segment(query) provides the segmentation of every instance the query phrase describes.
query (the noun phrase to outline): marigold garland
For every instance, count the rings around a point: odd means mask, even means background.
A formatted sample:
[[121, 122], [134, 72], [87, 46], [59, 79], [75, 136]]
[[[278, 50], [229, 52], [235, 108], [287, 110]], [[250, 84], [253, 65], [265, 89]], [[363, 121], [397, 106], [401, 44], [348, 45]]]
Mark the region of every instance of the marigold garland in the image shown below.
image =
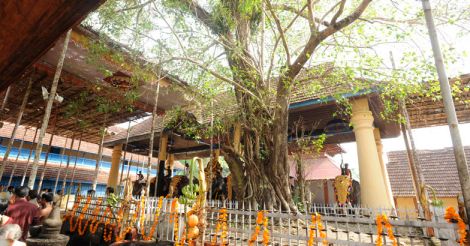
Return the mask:
[[100, 212], [101, 211], [101, 207], [99, 206], [96, 207], [100, 208], [96, 214], [94, 214], [93, 220], [91, 222], [89, 227], [89, 231], [93, 234], [96, 233], [97, 229], [102, 222], [103, 221], [103, 217], [100, 218], [100, 220], [97, 220], [97, 216]]
[[261, 225], [263, 224], [264, 218], [264, 211], [261, 211], [257, 212], [256, 224], [254, 232], [250, 238], [248, 242], [249, 244], [249, 246], [252, 246], [257, 239], [259, 234], [261, 230]]
[[[105, 242], [110, 242], [112, 239], [112, 231], [113, 227], [110, 222], [111, 219], [108, 219], [107, 215], [110, 214], [111, 214], [111, 210], [109, 206], [108, 206], [106, 210], [104, 215], [102, 215], [106, 218], [104, 219], [105, 221], [103, 234], [103, 238]], [[111, 227], [111, 229], [108, 229], [108, 227]]]
[[85, 201], [85, 206], [83, 207], [82, 212], [79, 216], [77, 221], [74, 226], [73, 223], [73, 215], [71, 216], [69, 222], [70, 220], [70, 232], [74, 232], [77, 228], [77, 227], [81, 226], [82, 221], [84, 217], [84, 212], [86, 212], [87, 211], [91, 201], [92, 196], [88, 196], [86, 202]]
[[444, 218], [445, 218], [448, 223], [457, 223], [459, 236], [459, 241], [458, 241], [460, 245], [465, 245], [467, 233], [466, 230], [466, 226], [463, 220], [453, 207], [448, 207], [446, 210]]
[[389, 221], [388, 217], [384, 214], [380, 215], [377, 215], [376, 219], [377, 229], [377, 233], [378, 235], [376, 243], [377, 246], [383, 246], [382, 235], [384, 232], [384, 226], [385, 228], [388, 236], [391, 241], [393, 246], [398, 246], [397, 240], [396, 239], [393, 233], [393, 228]]
[[270, 234], [268, 228], [268, 218], [266, 217], [264, 218], [263, 227], [263, 245], [268, 245], [270, 240]]
[[146, 198], [143, 194], [140, 203], [141, 212], [140, 213], [140, 217], [139, 224], [141, 229], [142, 227], [142, 234], [146, 233], [145, 232], [145, 225], [144, 227], [145, 219], [145, 206]]
[[155, 214], [154, 221], [152, 225], [148, 235], [146, 237], [145, 232], [145, 230], [142, 232], [144, 240], [150, 240], [155, 232], [157, 226], [159, 221], [159, 218], [163, 202], [163, 197], [162, 195], [159, 199], [157, 206], [157, 208]]
[[222, 208], [219, 212], [218, 221], [216, 225], [216, 229], [214, 237], [213, 236], [211, 240], [212, 244], [216, 244], [217, 242], [217, 238], [219, 233], [221, 234], [220, 236], [222, 244], [226, 244], [225, 239], [227, 237], [228, 233], [227, 218], [228, 220], [227, 210], [226, 208]]
[[174, 241], [177, 242], [178, 242], [178, 232], [179, 226], [178, 207], [178, 199], [176, 198], [172, 201], [170, 219], [170, 223], [173, 222], [174, 222]]
[[[91, 219], [92, 223], [90, 225], [90, 230], [91, 232], [91, 227], [96, 220], [96, 218], [98, 214], [101, 207], [102, 199], [103, 198], [98, 198], [96, 205], [92, 213], [92, 214], [91, 218], [86, 220], [85, 225], [82, 227], [83, 216], [81, 215], [82, 216], [81, 219], [79, 218], [78, 234], [82, 237], [85, 233], [87, 228], [90, 221]], [[87, 208], [84, 208], [85, 212], [86, 212], [88, 208], [89, 207], [85, 206]], [[87, 204], [88, 206], [90, 205], [88, 204]]]
[[314, 244], [314, 240], [316, 233], [317, 228], [320, 234], [320, 238], [322, 238], [322, 244], [324, 245], [328, 245], [327, 236], [325, 232], [323, 231], [324, 229], [323, 225], [321, 221], [321, 215], [317, 213], [311, 215], [311, 224], [309, 229], [309, 233], [308, 246], [313, 246]]

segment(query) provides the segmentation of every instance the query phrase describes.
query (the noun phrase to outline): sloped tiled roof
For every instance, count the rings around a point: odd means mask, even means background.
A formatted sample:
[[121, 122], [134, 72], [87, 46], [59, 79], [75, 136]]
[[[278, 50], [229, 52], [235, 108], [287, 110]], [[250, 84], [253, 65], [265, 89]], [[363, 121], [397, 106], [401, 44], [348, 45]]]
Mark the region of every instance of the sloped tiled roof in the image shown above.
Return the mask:
[[[423, 172], [426, 184], [429, 185], [435, 189], [438, 197], [454, 197], [461, 193], [461, 187], [459, 181], [453, 150], [452, 148], [443, 148], [445, 149], [431, 150], [418, 150], [418, 156]], [[395, 151], [387, 153], [389, 161], [387, 167], [393, 194], [396, 197], [407, 197], [415, 195], [406, 151]], [[466, 146], [465, 149], [467, 160], [470, 155], [470, 146]]]
[[[314, 156], [304, 156], [303, 160], [305, 167], [305, 180], [309, 181], [311, 180], [315, 180], [332, 179], [341, 174], [341, 170], [339, 166], [338, 166], [333, 159], [325, 155], [325, 156], [316, 157]], [[291, 157], [289, 158], [290, 172], [290, 177], [296, 177], [296, 164], [294, 159]]]

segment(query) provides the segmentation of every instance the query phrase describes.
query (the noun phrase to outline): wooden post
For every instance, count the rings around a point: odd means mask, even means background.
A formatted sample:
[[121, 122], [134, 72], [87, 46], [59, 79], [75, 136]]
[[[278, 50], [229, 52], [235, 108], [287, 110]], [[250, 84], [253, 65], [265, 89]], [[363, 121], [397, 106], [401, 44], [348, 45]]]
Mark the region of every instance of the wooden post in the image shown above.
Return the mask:
[[23, 147], [25, 137], [27, 133], [27, 129], [26, 127], [20, 144], [20, 145], [18, 149], [18, 153], [16, 157], [16, 158], [12, 171], [11, 171], [8, 183], [7, 187], [8, 186], [10, 186], [12, 181], [12, 179], [14, 175], [14, 173], [17, 167], [18, 160], [21, 154], [21, 151]]
[[[68, 207], [69, 200], [74, 184], [75, 175], [76, 167], [80, 150], [81, 146], [82, 138], [83, 131], [80, 137], [78, 148], [75, 160], [74, 165], [72, 172], [72, 176], [70, 186], [69, 184], [69, 189], [67, 197], [67, 201], [65, 206], [65, 211], [67, 211]], [[84, 157], [85, 153], [83, 153], [82, 155], [82, 159]]]
[[75, 140], [75, 136], [73, 134], [72, 138], [71, 145], [69, 149], [69, 152], [67, 156], [67, 160], [65, 170], [65, 175], [63, 179], [63, 183], [61, 188], [62, 194], [63, 195], [65, 195], [65, 184], [68, 174], [68, 170], [70, 165], [70, 161], [72, 153]]
[[46, 170], [50, 152], [52, 145], [53, 140], [56, 129], [57, 119], [58, 109], [55, 113], [54, 118], [53, 128], [51, 134], [48, 145], [48, 150], [47, 150], [43, 166], [43, 170], [41, 174], [37, 190], [40, 191], [42, 187], [44, 177]]
[[[67, 147], [67, 145], [68, 137], [64, 137], [66, 138], [64, 146], [61, 152], [62, 152], [60, 156], [62, 156], [59, 158], [61, 158], [59, 167], [56, 178], [54, 188], [54, 190], [53, 188], [54, 195], [57, 189], [58, 182], [60, 175], [62, 167], [62, 161], [65, 151]], [[73, 135], [72, 138], [73, 140]]]
[[[34, 79], [30, 78], [20, 107], [15, 125], [11, 134], [11, 136], [8, 143], [6, 151], [3, 158], [2, 164], [0, 168], [0, 180], [3, 176], [4, 170], [7, 164], [11, 149], [15, 139], [16, 133], [21, 122], [26, 105], [31, 91], [33, 80]], [[3, 107], [6, 103], [4, 99], [4, 103], [2, 105], [2, 113], [3, 111]], [[8, 87], [7, 93], [9, 93], [10, 87]], [[8, 95], [6, 95], [5, 100], [7, 96]]]
[[35, 155], [31, 172], [28, 183], [29, 188], [32, 189], [34, 188], [38, 167], [40, 157], [42, 150], [43, 144], [42, 142], [47, 129], [52, 108], [54, 100], [56, 96], [56, 93], [65, 57], [72, 30], [70, 29], [67, 33], [64, 42], [63, 47], [59, 59], [57, 67], [51, 87], [50, 92], [45, 111], [37, 145]]
[[100, 169], [103, 152], [103, 148], [104, 140], [106, 133], [106, 129], [103, 127], [101, 134], [102, 134], [98, 151], [98, 155], [96, 161], [95, 168], [95, 174], [92, 186], [92, 189], [95, 190], [98, 182], [99, 170]]
[[467, 221], [470, 221], [470, 176], [467, 164], [465, 153], [460, 134], [459, 128], [459, 124], [456, 112], [451, 90], [446, 72], [437, 34], [432, 14], [431, 5], [429, 0], [422, 0], [422, 4], [425, 18], [430, 38], [432, 48], [434, 56], [435, 64], [438, 75], [439, 82], [448, 124], [453, 146], [454, 154], [457, 166], [459, 180], [466, 210]]
[[[147, 175], [146, 180], [147, 184], [146, 191], [146, 195], [149, 196], [150, 188], [151, 165], [151, 161], [153, 157], [154, 139], [155, 134], [155, 130], [157, 126], [157, 117], [158, 101], [159, 95], [160, 85], [159, 81], [157, 81], [155, 94], [154, 99], [154, 104], [152, 114], [152, 124], [150, 132], [149, 147], [148, 157], [147, 162]], [[156, 181], [157, 189], [154, 190], [156, 190], [157, 194], [161, 194], [163, 192], [158, 192], [163, 190], [163, 185], [160, 190], [158, 185], [160, 177], [163, 179], [163, 176], [160, 176], [160, 170], [158, 173], [157, 183]], [[160, 163], [162, 159], [160, 159], [160, 154], [159, 156], [159, 161]], [[167, 158], [163, 159], [164, 160]]]
[[[3, 127], [3, 121], [4, 110], [6, 106], [9, 96], [11, 88], [11, 86], [8, 86], [8, 87], [4, 96], [0, 110], [0, 120], [2, 120], [0, 123], [0, 128]], [[0, 177], [2, 177], [1, 174]]]
[[163, 192], [163, 184], [164, 174], [165, 164], [167, 152], [168, 134], [162, 132], [160, 138], [159, 150], [158, 161], [159, 161], [157, 177], [156, 184], [157, 188], [156, 189], [156, 194], [162, 194]]
[[26, 167], [23, 174], [21, 184], [22, 187], [24, 184], [25, 179], [27, 172], [27, 171], [29, 168], [29, 164], [33, 150], [34, 143], [36, 142], [36, 138], [39, 128], [36, 128], [32, 143], [31, 147], [30, 148], [29, 154], [27, 162]]

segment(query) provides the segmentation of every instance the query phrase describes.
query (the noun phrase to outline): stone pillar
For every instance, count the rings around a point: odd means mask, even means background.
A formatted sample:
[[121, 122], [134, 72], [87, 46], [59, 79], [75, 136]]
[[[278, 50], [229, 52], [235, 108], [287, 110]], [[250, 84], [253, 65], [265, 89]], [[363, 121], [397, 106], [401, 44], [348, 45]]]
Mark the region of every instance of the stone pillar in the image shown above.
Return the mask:
[[395, 207], [392, 190], [391, 187], [387, 168], [383, 160], [383, 146], [381, 140], [380, 130], [378, 128], [374, 128], [374, 136], [378, 153], [378, 155], [382, 171], [382, 174], [384, 178], [384, 182], [386, 189], [388, 198], [391, 203], [393, 207]]
[[111, 160], [111, 166], [108, 178], [107, 185], [108, 187], [112, 187], [116, 189], [118, 184], [119, 178], [119, 173], [120, 165], [122, 150], [122, 144], [118, 144], [113, 147], [112, 155]]
[[389, 200], [382, 170], [375, 141], [373, 129], [373, 123], [374, 119], [372, 113], [369, 109], [368, 100], [366, 97], [352, 100], [352, 112], [351, 123], [352, 123], [356, 140], [359, 164], [361, 196], [361, 205], [366, 207], [375, 208], [392, 208], [393, 203]]

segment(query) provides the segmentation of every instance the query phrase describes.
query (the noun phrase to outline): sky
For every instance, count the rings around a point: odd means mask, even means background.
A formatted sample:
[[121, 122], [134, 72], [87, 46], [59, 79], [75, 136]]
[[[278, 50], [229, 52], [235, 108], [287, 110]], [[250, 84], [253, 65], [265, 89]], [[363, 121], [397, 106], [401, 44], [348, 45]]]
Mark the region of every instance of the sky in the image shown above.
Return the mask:
[[[447, 126], [440, 126], [436, 127], [414, 129], [412, 132], [415, 142], [416, 148], [420, 150], [425, 149], [440, 149], [448, 147], [452, 147], [451, 137]], [[343, 156], [344, 163], [349, 163], [352, 170], [356, 178], [358, 178], [358, 164], [356, 143], [353, 142], [340, 144], [340, 145], [346, 152]], [[388, 161], [386, 153], [391, 151], [406, 150], [405, 144], [402, 135], [396, 138], [383, 139], [382, 141], [384, 154], [383, 157], [386, 164]], [[460, 124], [459, 127], [462, 140], [464, 146], [470, 146], [470, 124]], [[333, 158], [339, 163], [341, 163], [341, 155], [337, 155]], [[469, 155], [466, 160], [470, 160]]]

